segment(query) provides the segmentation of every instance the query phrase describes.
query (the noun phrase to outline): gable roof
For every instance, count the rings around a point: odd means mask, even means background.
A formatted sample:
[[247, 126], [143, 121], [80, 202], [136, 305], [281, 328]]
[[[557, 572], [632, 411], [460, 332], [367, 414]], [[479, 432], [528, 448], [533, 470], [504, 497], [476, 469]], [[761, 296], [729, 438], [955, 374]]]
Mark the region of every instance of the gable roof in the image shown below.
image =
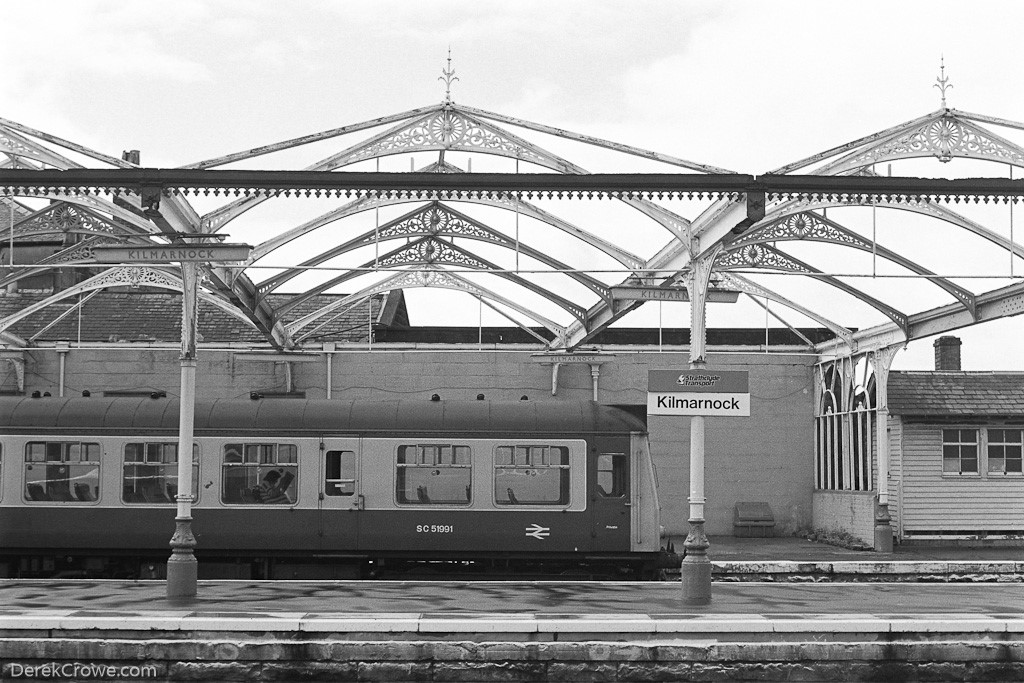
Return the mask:
[[980, 372], [903, 372], [890, 372], [888, 380], [888, 405], [890, 413], [909, 416], [1024, 416], [1024, 373]]

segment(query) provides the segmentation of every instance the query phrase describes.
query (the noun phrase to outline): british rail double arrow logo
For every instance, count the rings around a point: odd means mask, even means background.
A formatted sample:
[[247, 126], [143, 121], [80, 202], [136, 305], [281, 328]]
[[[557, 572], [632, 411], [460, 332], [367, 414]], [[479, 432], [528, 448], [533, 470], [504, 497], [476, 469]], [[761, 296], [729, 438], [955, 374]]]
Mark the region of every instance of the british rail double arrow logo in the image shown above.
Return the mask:
[[533, 537], [539, 540], [542, 540], [550, 535], [550, 528], [541, 526], [535, 523], [530, 526], [526, 527], [526, 531], [525, 535]]

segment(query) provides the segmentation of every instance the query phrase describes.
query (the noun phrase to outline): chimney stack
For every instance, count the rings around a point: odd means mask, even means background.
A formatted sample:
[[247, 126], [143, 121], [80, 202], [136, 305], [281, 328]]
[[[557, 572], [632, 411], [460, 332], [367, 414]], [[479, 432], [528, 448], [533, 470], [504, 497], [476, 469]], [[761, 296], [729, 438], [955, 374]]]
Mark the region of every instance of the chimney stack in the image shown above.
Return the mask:
[[961, 341], [958, 337], [952, 336], [943, 336], [934, 341], [935, 357], [935, 370], [940, 372], [945, 371], [961, 371]]

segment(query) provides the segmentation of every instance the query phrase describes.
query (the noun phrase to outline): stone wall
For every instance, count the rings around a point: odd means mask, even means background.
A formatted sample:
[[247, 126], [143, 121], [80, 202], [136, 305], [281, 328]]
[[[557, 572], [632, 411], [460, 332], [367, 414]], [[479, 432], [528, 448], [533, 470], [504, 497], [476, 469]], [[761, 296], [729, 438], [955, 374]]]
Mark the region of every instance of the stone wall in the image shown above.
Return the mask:
[[962, 634], [945, 642], [931, 642], [929, 633], [902, 633], [868, 642], [812, 639], [803, 634], [780, 633], [770, 642], [741, 642], [723, 637], [644, 642], [631, 632], [619, 635], [622, 642], [610, 642], [611, 633], [582, 634], [573, 642], [525, 642], [493, 633], [479, 634], [476, 640], [461, 638], [442, 640], [418, 634], [417, 640], [362, 640], [350, 633], [278, 634], [180, 634], [147, 633], [101, 637], [88, 631], [48, 633], [35, 637], [27, 630], [23, 636], [0, 634], [0, 647], [6, 655], [0, 671], [3, 680], [32, 679], [100, 680], [225, 681], [343, 680], [348, 681], [754, 681], [813, 681], [948, 680], [993, 681], [1022, 680], [1024, 645], [1015, 634], [1005, 634], [995, 643], [989, 634]]
[[[769, 502], [777, 520], [776, 533], [783, 533], [805, 524], [810, 515], [813, 483], [812, 355], [711, 353], [708, 368], [750, 371], [751, 417], [706, 419], [706, 531], [713, 535], [732, 535], [733, 507], [739, 501]], [[444, 399], [474, 399], [479, 393], [496, 400], [519, 400], [523, 395], [535, 401], [590, 400], [594, 394], [590, 365], [575, 363], [560, 366], [556, 396], [552, 394], [552, 367], [534, 356], [537, 348], [401, 348], [375, 344], [373, 349], [339, 351], [331, 355], [331, 397], [336, 399], [427, 398], [436, 393]], [[327, 355], [311, 353], [290, 364], [259, 359], [251, 350], [199, 349], [196, 392], [200, 399], [248, 397], [250, 392], [304, 392], [307, 398], [327, 398]], [[178, 349], [141, 345], [126, 347], [73, 348], [65, 354], [64, 395], [78, 395], [82, 392], [165, 390], [169, 396], [177, 396], [179, 383]], [[687, 530], [689, 483], [689, 418], [653, 416], [649, 420], [652, 451], [657, 470], [664, 525], [669, 535], [685, 535]], [[598, 401], [605, 404], [646, 405], [648, 369], [688, 368], [687, 352], [616, 351], [614, 359], [600, 366]], [[53, 348], [34, 348], [26, 354], [25, 391], [60, 393], [60, 354]], [[0, 368], [0, 389], [14, 389], [15, 379], [8, 363]]]

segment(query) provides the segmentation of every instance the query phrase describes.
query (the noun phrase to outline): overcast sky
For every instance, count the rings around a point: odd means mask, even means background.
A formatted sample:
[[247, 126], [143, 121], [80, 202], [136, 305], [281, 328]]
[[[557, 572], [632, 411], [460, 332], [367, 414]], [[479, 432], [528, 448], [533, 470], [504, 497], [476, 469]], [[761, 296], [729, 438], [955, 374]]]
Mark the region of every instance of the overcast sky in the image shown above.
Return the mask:
[[[950, 107], [1017, 121], [1024, 121], [1024, 90], [1013, 58], [1024, 22], [1024, 3], [1007, 0], [969, 4], [934, 1], [829, 2], [825, 1], [540, 0], [360, 1], [166, 0], [162, 2], [70, 0], [3, 3], [0, 116], [117, 156], [125, 149], [140, 149], [145, 166], [175, 166], [442, 101], [445, 85], [438, 80], [450, 47], [456, 76], [453, 101], [755, 175], [940, 108], [940, 92], [934, 85], [944, 55]], [[1024, 325], [1017, 320], [963, 333], [965, 369], [1024, 369], [1019, 334]], [[930, 340], [897, 357], [897, 366], [927, 369], [931, 363]], [[994, 353], [994, 337], [1016, 344], [1015, 353]]]

